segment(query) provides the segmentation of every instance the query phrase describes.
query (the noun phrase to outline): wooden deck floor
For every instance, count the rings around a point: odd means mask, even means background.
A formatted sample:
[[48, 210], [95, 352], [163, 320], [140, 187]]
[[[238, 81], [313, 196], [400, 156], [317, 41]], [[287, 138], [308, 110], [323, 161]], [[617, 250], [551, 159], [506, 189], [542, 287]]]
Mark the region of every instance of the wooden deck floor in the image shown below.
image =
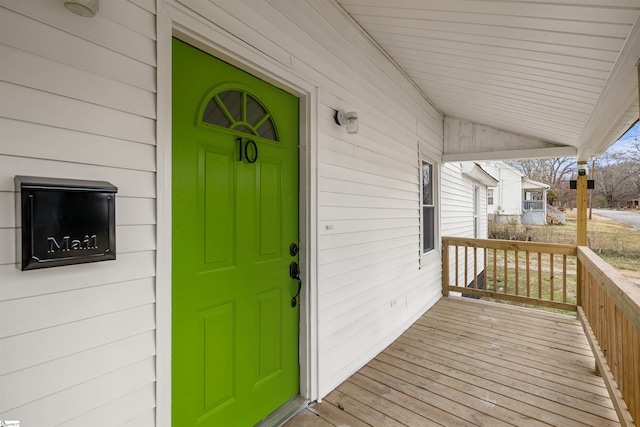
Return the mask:
[[594, 360], [579, 322], [570, 317], [471, 299], [450, 297], [442, 299], [389, 347], [325, 398], [322, 404], [312, 405], [285, 424], [286, 427], [371, 426], [525, 426], [615, 426], [619, 424], [602, 379], [594, 374]]

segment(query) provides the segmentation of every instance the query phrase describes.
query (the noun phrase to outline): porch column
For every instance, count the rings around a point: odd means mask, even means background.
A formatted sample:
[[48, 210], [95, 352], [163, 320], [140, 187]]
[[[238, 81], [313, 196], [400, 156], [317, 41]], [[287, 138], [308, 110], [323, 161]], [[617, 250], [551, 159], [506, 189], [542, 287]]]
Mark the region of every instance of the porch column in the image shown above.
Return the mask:
[[587, 183], [588, 177], [586, 173], [587, 165], [587, 161], [578, 161], [578, 166], [579, 174], [577, 178], [577, 246], [586, 246], [587, 244], [587, 188]]
[[542, 204], [544, 219], [544, 223], [545, 225], [548, 224], [547, 219], [547, 190], [548, 189], [544, 188], [542, 190]]
[[[579, 173], [577, 179], [577, 246], [587, 246], [587, 181], [588, 177], [586, 173], [587, 165], [587, 161], [578, 161], [578, 169]], [[577, 289], [576, 302], [578, 306], [582, 306], [582, 282], [583, 278], [582, 271], [582, 263], [578, 258], [577, 263]]]

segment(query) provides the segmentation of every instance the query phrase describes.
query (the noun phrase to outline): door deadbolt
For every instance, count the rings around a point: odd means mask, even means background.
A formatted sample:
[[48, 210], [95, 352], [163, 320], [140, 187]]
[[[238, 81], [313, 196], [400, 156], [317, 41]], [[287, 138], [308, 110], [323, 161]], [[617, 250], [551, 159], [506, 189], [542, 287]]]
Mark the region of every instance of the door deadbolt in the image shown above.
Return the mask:
[[290, 246], [290, 254], [291, 256], [295, 256], [298, 254], [299, 250], [298, 246], [296, 243], [292, 243]]

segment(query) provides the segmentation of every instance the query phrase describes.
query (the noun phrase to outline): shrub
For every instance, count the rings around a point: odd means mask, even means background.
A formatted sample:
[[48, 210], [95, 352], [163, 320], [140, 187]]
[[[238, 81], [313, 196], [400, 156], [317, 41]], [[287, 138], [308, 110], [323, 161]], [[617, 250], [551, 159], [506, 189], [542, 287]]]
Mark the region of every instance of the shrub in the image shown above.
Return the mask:
[[523, 225], [519, 224], [515, 218], [510, 218], [506, 224], [498, 224], [493, 221], [489, 221], [488, 226], [488, 238], [491, 239], [516, 240], [529, 241], [531, 240], [531, 228]]

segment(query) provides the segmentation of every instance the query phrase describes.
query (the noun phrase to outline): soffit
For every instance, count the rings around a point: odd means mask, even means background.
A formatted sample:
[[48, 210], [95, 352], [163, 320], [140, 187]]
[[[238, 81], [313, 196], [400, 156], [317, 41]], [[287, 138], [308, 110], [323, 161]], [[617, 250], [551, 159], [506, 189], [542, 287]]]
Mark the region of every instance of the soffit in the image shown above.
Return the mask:
[[498, 180], [482, 168], [482, 166], [474, 162], [462, 162], [462, 173], [468, 176], [472, 179], [486, 186], [492, 187], [498, 185]]
[[631, 104], [637, 101], [637, 83], [635, 65], [640, 54], [640, 31], [639, 27], [640, 0], [495, 0], [336, 0], [356, 22], [397, 64], [443, 114], [522, 135], [528, 135], [557, 144], [576, 147], [580, 156], [595, 154], [626, 130], [630, 119], [621, 120], [621, 116], [629, 113]]
[[527, 179], [523, 179], [522, 184], [523, 189], [549, 189], [550, 185], [536, 181], [531, 180]]

